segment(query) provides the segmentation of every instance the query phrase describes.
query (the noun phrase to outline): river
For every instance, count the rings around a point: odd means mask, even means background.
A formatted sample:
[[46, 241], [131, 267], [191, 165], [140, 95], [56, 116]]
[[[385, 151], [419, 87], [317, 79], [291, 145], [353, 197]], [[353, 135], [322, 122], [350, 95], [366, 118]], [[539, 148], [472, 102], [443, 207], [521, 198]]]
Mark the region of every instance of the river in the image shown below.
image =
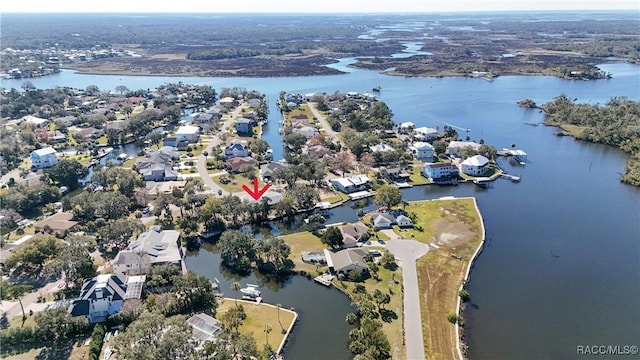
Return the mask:
[[[288, 78], [210, 78], [83, 75], [66, 70], [58, 74], [29, 80], [38, 88], [61, 86], [84, 88], [91, 83], [112, 91], [120, 84], [132, 89], [151, 88], [170, 82], [207, 84], [217, 88], [239, 86], [257, 90], [267, 95], [271, 112], [263, 137], [273, 146], [275, 160], [282, 158], [281, 140], [277, 130], [280, 116], [275, 105], [280, 90], [301, 93], [347, 91], [369, 92], [379, 85], [382, 89], [380, 96], [392, 110], [396, 122], [411, 121], [420, 126], [442, 126], [446, 123], [472, 130], [467, 134], [474, 140], [482, 139], [499, 149], [515, 144], [529, 153], [527, 166], [521, 167], [502, 160], [507, 172], [522, 176], [520, 184], [498, 179], [485, 190], [467, 184], [454, 187], [416, 187], [403, 191], [407, 200], [429, 199], [444, 196], [475, 196], [485, 219], [488, 242], [472, 272], [469, 287], [472, 305], [465, 314], [465, 329], [471, 357], [480, 359], [575, 358], [578, 345], [637, 345], [640, 338], [640, 309], [637, 305], [640, 293], [640, 189], [621, 184], [618, 177], [628, 156], [614, 148], [577, 141], [571, 138], [554, 136], [558, 129], [523, 124], [542, 122], [542, 113], [517, 107], [515, 102], [526, 97], [542, 104], [563, 93], [582, 102], [605, 103], [612, 95], [640, 99], [640, 67], [628, 64], [601, 65], [601, 69], [614, 75], [610, 80], [570, 81], [540, 76], [531, 77], [503, 76], [492, 81], [464, 78], [406, 78], [385, 76], [375, 72], [348, 68], [353, 59], [344, 59], [330, 66], [348, 71], [346, 75]], [[266, 291], [265, 301], [296, 308], [303, 316], [284, 355], [293, 359], [328, 359], [349, 357], [346, 344], [348, 328], [344, 323], [344, 316], [350, 310], [348, 300], [336, 291], [313, 285], [305, 279], [295, 277], [277, 291]], [[205, 249], [187, 259], [188, 268], [225, 282], [223, 289], [227, 294], [231, 277], [219, 273], [217, 256]], [[331, 222], [355, 220], [355, 210], [346, 206], [331, 211]], [[21, 80], [2, 80], [0, 86], [20, 88]], [[261, 281], [252, 278], [241, 282]]]

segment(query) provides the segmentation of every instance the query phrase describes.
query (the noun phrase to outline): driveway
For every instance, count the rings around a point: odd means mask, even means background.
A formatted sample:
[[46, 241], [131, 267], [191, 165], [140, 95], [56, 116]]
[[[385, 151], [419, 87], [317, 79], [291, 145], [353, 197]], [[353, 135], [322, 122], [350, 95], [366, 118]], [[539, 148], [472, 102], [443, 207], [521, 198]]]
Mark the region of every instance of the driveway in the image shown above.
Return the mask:
[[[44, 310], [37, 305], [37, 300], [38, 296], [43, 295], [52, 294], [59, 291], [64, 287], [64, 280], [59, 280], [46, 284], [44, 287], [33, 292], [26, 294], [22, 297], [22, 303], [27, 314], [33, 305], [34, 312]], [[9, 322], [15, 317], [22, 314], [20, 305], [18, 301], [5, 301], [0, 301], [0, 310], [5, 314]]]
[[418, 283], [416, 265], [416, 260], [425, 254], [430, 250], [428, 246], [414, 240], [404, 239], [393, 239], [386, 242], [386, 247], [401, 263], [403, 274], [404, 298], [404, 321], [406, 350], [407, 358], [411, 360], [417, 360], [424, 359], [424, 350], [422, 330], [422, 324], [420, 308], [420, 297], [418, 289]]
[[308, 106], [314, 117], [316, 117], [331, 139], [333, 143], [337, 143], [343, 145], [342, 141], [340, 139], [335, 131], [334, 132], [330, 125], [326, 120], [326, 117], [318, 111], [316, 107], [316, 103], [308, 102]]
[[[223, 189], [211, 179], [206, 168], [206, 158], [204, 155], [200, 155], [197, 160], [196, 166], [199, 174], [204, 184], [211, 189], [214, 194], [219, 194], [221, 193], [223, 197], [230, 194]], [[240, 114], [242, 110], [242, 106], [238, 106], [232, 113], [230, 118], [222, 124], [221, 128], [216, 135], [214, 135], [211, 141], [207, 146], [203, 152], [205, 151], [210, 154], [212, 153], [212, 149], [220, 144], [220, 140], [219, 135], [223, 133], [232, 125], [235, 118]]]

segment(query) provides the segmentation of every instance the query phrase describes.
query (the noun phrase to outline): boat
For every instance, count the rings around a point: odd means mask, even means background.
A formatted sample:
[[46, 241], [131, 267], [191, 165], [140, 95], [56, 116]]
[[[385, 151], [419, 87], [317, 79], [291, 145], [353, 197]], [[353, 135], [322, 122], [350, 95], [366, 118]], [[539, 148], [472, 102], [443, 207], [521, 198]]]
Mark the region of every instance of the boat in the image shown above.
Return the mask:
[[257, 285], [247, 284], [247, 287], [240, 289], [240, 292], [249, 297], [255, 298], [260, 296], [261, 295], [261, 291], [257, 289]]
[[379, 92], [381, 91], [381, 87], [379, 86], [375, 87], [371, 90], [374, 92]]
[[93, 159], [88, 163], [87, 167], [91, 167], [96, 165], [99, 164], [99, 160], [97, 159]]
[[123, 161], [127, 160], [128, 156], [126, 153], [123, 153], [117, 156], [117, 160], [122, 161]]

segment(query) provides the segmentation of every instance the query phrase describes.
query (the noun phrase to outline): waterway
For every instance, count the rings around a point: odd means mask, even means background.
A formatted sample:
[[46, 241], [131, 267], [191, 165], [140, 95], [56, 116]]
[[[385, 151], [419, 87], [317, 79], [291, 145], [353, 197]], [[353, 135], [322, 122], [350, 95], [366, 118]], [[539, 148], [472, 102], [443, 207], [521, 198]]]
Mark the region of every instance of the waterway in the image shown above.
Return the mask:
[[[472, 272], [469, 287], [473, 304], [466, 313], [466, 338], [473, 359], [575, 358], [577, 345], [637, 345], [640, 338], [640, 309], [637, 305], [640, 293], [640, 189], [622, 184], [618, 181], [627, 156], [614, 148], [576, 141], [572, 138], [554, 136], [558, 129], [524, 124], [542, 122], [542, 113], [517, 107], [515, 102], [528, 97], [541, 104], [563, 93], [582, 102], [605, 103], [612, 95], [640, 99], [640, 67], [628, 64], [601, 65], [601, 69], [613, 74], [613, 79], [592, 81], [568, 81], [550, 77], [500, 77], [491, 82], [466, 78], [413, 78], [391, 77], [368, 71], [349, 68], [354, 59], [344, 59], [330, 66], [350, 72], [345, 75], [290, 78], [229, 78], [137, 77], [77, 74], [68, 70], [47, 77], [30, 79], [37, 88], [64, 86], [83, 88], [92, 83], [110, 91], [120, 84], [132, 89], [152, 88], [165, 83], [180, 81], [187, 83], [211, 85], [216, 88], [239, 86], [257, 90], [267, 95], [271, 112], [263, 137], [273, 146], [275, 160], [282, 158], [281, 140], [277, 130], [281, 116], [274, 105], [281, 90], [301, 93], [347, 91], [371, 92], [374, 87], [381, 86], [380, 98], [393, 110], [395, 122], [411, 121], [420, 126], [443, 127], [444, 123], [471, 129], [468, 135], [475, 140], [482, 139], [500, 149], [514, 144], [529, 153], [527, 166], [521, 167], [502, 160], [507, 171], [523, 178], [519, 184], [499, 179], [484, 190], [467, 184], [454, 187], [417, 187], [404, 190], [406, 200], [432, 199], [444, 196], [475, 196], [485, 219], [488, 242]], [[294, 278], [272, 293], [266, 293], [265, 302], [279, 302], [285, 307], [295, 307], [303, 316], [284, 355], [293, 359], [325, 359], [350, 357], [346, 347], [348, 329], [343, 318], [349, 310], [348, 300], [336, 291], [315, 286], [301, 278]], [[217, 256], [204, 249], [187, 260], [188, 267], [213, 278], [219, 274]], [[330, 222], [355, 220], [357, 211], [345, 205], [330, 212]], [[2, 80], [0, 86], [20, 88], [22, 81]], [[232, 278], [220, 273], [225, 294]], [[261, 281], [251, 278], [240, 283]]]

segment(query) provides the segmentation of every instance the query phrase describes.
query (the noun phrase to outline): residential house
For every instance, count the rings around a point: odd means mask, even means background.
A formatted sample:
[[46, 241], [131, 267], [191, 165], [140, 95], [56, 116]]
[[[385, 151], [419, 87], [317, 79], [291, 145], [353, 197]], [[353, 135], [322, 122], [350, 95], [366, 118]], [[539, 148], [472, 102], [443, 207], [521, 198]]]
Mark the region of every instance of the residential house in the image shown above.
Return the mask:
[[396, 218], [391, 213], [385, 212], [380, 213], [374, 213], [371, 218], [371, 222], [373, 226], [379, 229], [390, 229], [396, 222]]
[[398, 132], [402, 134], [408, 134], [412, 132], [415, 128], [415, 124], [412, 122], [403, 122], [399, 124], [398, 125]]
[[186, 125], [188, 126], [180, 126], [175, 134], [178, 143], [184, 141], [190, 143], [194, 143], [198, 141], [200, 136], [200, 127], [194, 126]]
[[426, 163], [423, 168], [422, 173], [424, 176], [432, 180], [437, 180], [442, 178], [457, 177], [459, 170], [454, 164], [450, 163]]
[[368, 271], [368, 267], [365, 260], [369, 253], [366, 249], [361, 248], [347, 249], [332, 253], [331, 251], [325, 250], [325, 255], [330, 272], [346, 275], [349, 271], [354, 270], [364, 273]]
[[275, 176], [278, 172], [283, 170], [287, 167], [287, 163], [275, 162], [271, 162], [260, 167], [260, 175], [264, 182], [271, 182], [275, 180]]
[[58, 161], [57, 152], [53, 147], [49, 147], [38, 149], [33, 151], [30, 156], [32, 164], [32, 168], [39, 169], [48, 168], [54, 166]]
[[85, 141], [91, 139], [96, 139], [104, 135], [104, 131], [101, 129], [94, 128], [90, 127], [91, 128], [77, 128], [69, 129], [77, 140], [83, 140]]
[[481, 155], [475, 155], [464, 160], [461, 164], [461, 169], [463, 173], [468, 175], [475, 176], [480, 176], [485, 174], [489, 169], [489, 159]]
[[242, 118], [235, 122], [235, 127], [238, 134], [252, 134], [253, 132], [253, 128], [255, 125], [255, 121], [251, 119], [246, 118]]
[[72, 221], [73, 217], [73, 214], [68, 212], [58, 212], [43, 220], [34, 224], [35, 232], [41, 232], [50, 231], [55, 234], [62, 234], [67, 231], [71, 230], [77, 223], [76, 221]]
[[[357, 243], [360, 242], [364, 234], [368, 234], [369, 229], [366, 225], [361, 222], [355, 222], [357, 223], [340, 226], [339, 225], [339, 229], [342, 234], [343, 238], [343, 248], [348, 248], [357, 246]], [[368, 240], [368, 235], [364, 237]]]
[[394, 151], [395, 149], [391, 146], [387, 144], [381, 143], [380, 144], [372, 146], [370, 146], [371, 151], [374, 152], [381, 152]]
[[91, 279], [87, 279], [83, 284], [80, 294], [79, 299], [74, 301], [70, 307], [69, 311], [72, 316], [86, 316], [90, 323], [104, 322], [108, 316], [115, 314], [121, 310], [125, 297], [127, 287], [122, 277], [116, 274], [101, 274]]
[[363, 175], [357, 175], [347, 178], [337, 178], [330, 181], [333, 186], [338, 190], [342, 192], [347, 194], [352, 193], [358, 191], [363, 191], [369, 189], [371, 185], [371, 180], [367, 176]]
[[300, 126], [302, 127], [295, 128], [291, 131], [294, 133], [300, 134], [306, 137], [307, 140], [310, 139], [319, 133], [317, 129], [315, 127], [311, 126]]
[[203, 346], [204, 343], [208, 341], [214, 342], [223, 331], [222, 323], [209, 315], [202, 313], [198, 313], [187, 319], [187, 322], [193, 327], [192, 336], [198, 343], [199, 347]]
[[36, 131], [36, 135], [41, 142], [44, 143], [49, 144], [65, 142], [67, 140], [67, 136], [63, 133], [57, 130], [55, 131], [49, 131], [45, 129], [39, 129]]
[[438, 130], [434, 128], [424, 127], [418, 127], [420, 128], [415, 128], [413, 131], [413, 135], [414, 139], [421, 141], [427, 141], [432, 140], [436, 138], [438, 134]]
[[25, 122], [33, 124], [38, 128], [44, 128], [49, 122], [49, 120], [41, 118], [31, 115], [26, 115], [20, 119], [20, 122]]
[[132, 168], [142, 176], [143, 180], [148, 181], [164, 181], [177, 180], [179, 174], [172, 169], [173, 162], [172, 161], [172, 157], [165, 151], [158, 150], [149, 154], [146, 156], [137, 160]]
[[426, 142], [415, 142], [409, 146], [409, 149], [412, 153], [416, 159], [423, 161], [429, 161], [433, 160], [434, 152], [435, 152], [434, 147], [430, 144]]
[[454, 156], [459, 157], [459, 156], [464, 148], [470, 147], [475, 150], [479, 150], [482, 145], [478, 143], [467, 141], [451, 141], [447, 148], [446, 154]]
[[393, 166], [391, 167], [381, 167], [380, 170], [381, 175], [388, 180], [393, 181], [402, 181], [406, 180], [411, 176], [404, 169], [398, 166]]
[[413, 227], [414, 225], [413, 221], [407, 216], [405, 215], [398, 215], [395, 220], [397, 225], [400, 227]]
[[180, 235], [180, 231], [170, 230], [161, 230], [160, 227], [155, 226], [146, 232], [139, 235], [137, 239], [131, 243], [125, 250], [120, 251], [112, 261], [112, 267], [115, 273], [123, 275], [142, 275], [147, 273], [153, 266], [169, 264], [176, 264], [181, 268], [184, 257], [184, 250], [181, 246]]
[[261, 100], [256, 98], [252, 98], [252, 99], [247, 100], [248, 107], [252, 109], [254, 109], [259, 108], [261, 104]]
[[225, 156], [227, 159], [231, 159], [237, 157], [248, 157], [250, 153], [250, 151], [248, 147], [244, 141], [240, 141], [242, 142], [235, 142], [231, 144], [225, 148]]
[[257, 164], [256, 160], [250, 157], [235, 157], [227, 161], [229, 167], [229, 171], [233, 173], [241, 173], [246, 172], [252, 169], [254, 169]]
[[333, 155], [333, 151], [332, 151], [325, 146], [323, 145], [313, 145], [315, 146], [310, 146], [306, 148], [306, 154], [313, 160], [324, 160], [332, 157]]
[[219, 104], [223, 106], [228, 109], [236, 106], [236, 100], [232, 97], [227, 97], [220, 99]]

